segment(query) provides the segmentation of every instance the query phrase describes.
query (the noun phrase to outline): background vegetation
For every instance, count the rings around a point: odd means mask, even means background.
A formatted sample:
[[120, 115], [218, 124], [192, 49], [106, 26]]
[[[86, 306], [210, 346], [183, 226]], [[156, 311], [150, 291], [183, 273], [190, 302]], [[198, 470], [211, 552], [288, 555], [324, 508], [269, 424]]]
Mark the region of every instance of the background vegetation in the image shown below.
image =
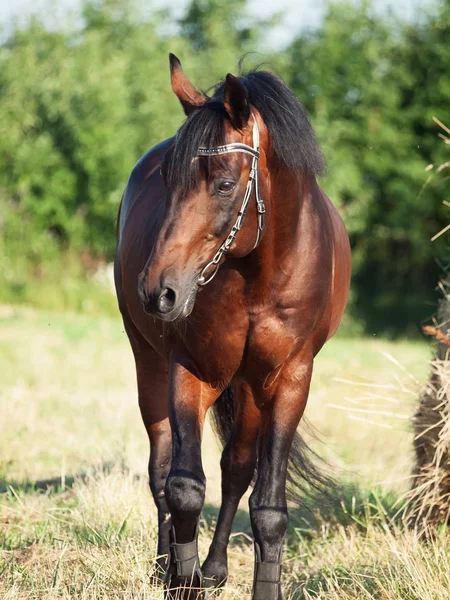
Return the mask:
[[[424, 341], [390, 341], [371, 334], [404, 336], [417, 334], [421, 322], [434, 312], [435, 286], [448, 259], [445, 234], [433, 245], [429, 239], [448, 224], [444, 196], [445, 173], [436, 171], [447, 158], [433, 115], [446, 122], [450, 92], [450, 0], [439, 0], [408, 25], [377, 11], [372, 1], [330, 3], [323, 24], [275, 50], [265, 43], [275, 23], [251, 18], [246, 0], [191, 0], [184, 15], [177, 21], [169, 11], [144, 10], [137, 0], [84, 0], [81, 15], [51, 28], [47, 17], [5, 28], [0, 43], [0, 421], [0, 596], [7, 599], [44, 598], [160, 598], [162, 593], [150, 576], [155, 550], [156, 521], [146, 475], [148, 444], [137, 406], [134, 366], [109, 285], [108, 265], [114, 256], [116, 213], [127, 177], [138, 157], [156, 142], [173, 134], [184, 118], [169, 85], [168, 52], [176, 52], [194, 83], [206, 90], [244, 59], [244, 70], [263, 62], [284, 77], [307, 107], [329, 164], [321, 184], [341, 210], [350, 233], [354, 259], [354, 281], [345, 332], [328, 343], [318, 358], [306, 415], [327, 443], [311, 442], [335, 467], [338, 484], [328, 505], [321, 507], [315, 494], [306, 495], [301, 506], [292, 507], [283, 578], [285, 597], [301, 600], [434, 600], [448, 597], [450, 586], [450, 535], [445, 525], [425, 545], [410, 527], [403, 510], [413, 468], [413, 426], [419, 389], [428, 372], [430, 351]], [[253, 564], [251, 534], [244, 497], [237, 516], [230, 552], [231, 576], [222, 599], [248, 598]], [[219, 453], [208, 428], [204, 438], [207, 497], [201, 525], [200, 554], [205, 556], [219, 506]]]
[[37, 18], [4, 32], [0, 53], [0, 301], [109, 313], [115, 310], [113, 301], [90, 280], [101, 261], [112, 261], [115, 245], [115, 221], [122, 190], [135, 161], [152, 145], [173, 134], [182, 121], [182, 113], [169, 86], [167, 52], [176, 52], [194, 83], [206, 90], [229, 71], [236, 72], [239, 58], [249, 51], [244, 70], [263, 62], [285, 78], [308, 109], [328, 162], [328, 173], [321, 183], [343, 214], [353, 245], [354, 273], [351, 313], [356, 324], [367, 332], [406, 334], [417, 332], [419, 323], [433, 312], [434, 290], [440, 271], [434, 257], [447, 258], [444, 238], [431, 245], [430, 238], [446, 224], [439, 177], [421, 193], [427, 174], [425, 167], [443, 162], [443, 149], [436, 141], [438, 127], [432, 120], [433, 114], [445, 121], [450, 93], [450, 0], [439, 0], [429, 13], [422, 13], [411, 25], [398, 22], [391, 15], [379, 16], [370, 1], [330, 3], [322, 26], [301, 34], [286, 47], [275, 51], [264, 43], [274, 24], [250, 18], [246, 0], [191, 0], [183, 17], [176, 22], [169, 11], [142, 10], [133, 0], [85, 0], [81, 17], [51, 30]]

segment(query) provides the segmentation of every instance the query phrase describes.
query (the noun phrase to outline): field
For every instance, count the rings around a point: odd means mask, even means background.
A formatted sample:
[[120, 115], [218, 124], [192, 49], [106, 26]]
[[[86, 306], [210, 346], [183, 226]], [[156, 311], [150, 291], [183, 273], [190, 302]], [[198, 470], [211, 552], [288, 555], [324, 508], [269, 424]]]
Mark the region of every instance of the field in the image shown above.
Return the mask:
[[[0, 395], [0, 598], [159, 598], [163, 594], [150, 577], [155, 550], [155, 514], [146, 481], [148, 444], [137, 406], [133, 358], [119, 320], [52, 313], [5, 306], [0, 308], [0, 369], [2, 380]], [[332, 493], [334, 499], [319, 509], [319, 501], [312, 493], [301, 506], [294, 506], [285, 554], [284, 587], [285, 597], [333, 599], [433, 600], [450, 597], [450, 538], [444, 530], [434, 541], [424, 544], [405, 526], [401, 509], [412, 466], [411, 417], [420, 384], [426, 380], [430, 350], [424, 342], [390, 342], [373, 338], [335, 338], [326, 347], [316, 361], [314, 380], [307, 416], [323, 441], [311, 440], [316, 449], [332, 463], [340, 485]], [[238, 513], [230, 551], [230, 577], [223, 599], [248, 597], [253, 567], [251, 533], [244, 497]], [[219, 449], [209, 430], [205, 431], [204, 456], [208, 485], [200, 542], [201, 555], [205, 556], [220, 501]]]

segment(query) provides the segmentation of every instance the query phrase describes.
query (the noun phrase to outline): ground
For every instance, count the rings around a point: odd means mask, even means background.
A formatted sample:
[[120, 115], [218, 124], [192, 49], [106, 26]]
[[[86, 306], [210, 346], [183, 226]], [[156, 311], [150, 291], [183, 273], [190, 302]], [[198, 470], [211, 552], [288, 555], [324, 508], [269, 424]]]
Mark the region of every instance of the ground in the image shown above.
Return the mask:
[[[137, 406], [133, 359], [120, 320], [51, 313], [7, 306], [0, 308], [0, 370], [3, 384], [0, 393], [0, 598], [162, 598], [162, 593], [150, 576], [155, 550], [155, 514], [146, 481], [148, 444]], [[406, 525], [401, 508], [413, 465], [411, 420], [420, 384], [426, 380], [430, 350], [425, 342], [392, 342], [370, 338], [346, 339], [338, 336], [325, 347], [317, 359], [307, 416], [322, 441], [312, 438], [309, 431], [304, 432], [316, 450], [331, 463], [339, 484], [331, 492], [331, 499], [319, 509], [319, 500], [312, 492], [291, 509], [291, 522], [285, 553], [283, 584], [286, 597], [330, 599], [433, 600], [450, 597], [450, 540], [445, 530], [425, 545]], [[253, 567], [251, 535], [245, 497], [238, 512], [230, 552], [230, 579], [222, 598], [248, 598]], [[200, 540], [200, 553], [205, 557], [220, 499], [219, 448], [208, 428], [204, 442], [204, 460], [208, 483]]]

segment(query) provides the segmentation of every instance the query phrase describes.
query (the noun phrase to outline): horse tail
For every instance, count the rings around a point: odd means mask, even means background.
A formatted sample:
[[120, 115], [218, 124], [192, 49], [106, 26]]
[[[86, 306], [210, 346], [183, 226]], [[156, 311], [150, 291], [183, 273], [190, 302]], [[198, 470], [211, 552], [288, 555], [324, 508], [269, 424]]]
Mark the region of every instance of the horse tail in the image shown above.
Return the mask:
[[[305, 496], [311, 494], [311, 490], [316, 491], [325, 498], [330, 496], [330, 492], [335, 485], [333, 478], [326, 470], [327, 464], [315, 451], [311, 449], [300, 434], [296, 430], [288, 459], [286, 492], [288, 499], [297, 503], [304, 502]], [[223, 448], [230, 441], [234, 425], [235, 412], [233, 391], [232, 387], [228, 387], [222, 393], [212, 407], [212, 427]]]
[[214, 432], [221, 442], [222, 447], [225, 447], [231, 438], [233, 430], [235, 414], [234, 403], [234, 396], [232, 387], [227, 387], [212, 406], [212, 424]]
[[305, 502], [305, 496], [311, 496], [311, 491], [317, 492], [319, 496], [317, 500], [325, 501], [330, 499], [332, 490], [335, 486], [335, 482], [330, 472], [329, 466], [326, 461], [317, 454], [305, 441], [298, 431], [296, 431], [293, 440], [288, 460], [286, 492], [288, 499], [296, 503]]

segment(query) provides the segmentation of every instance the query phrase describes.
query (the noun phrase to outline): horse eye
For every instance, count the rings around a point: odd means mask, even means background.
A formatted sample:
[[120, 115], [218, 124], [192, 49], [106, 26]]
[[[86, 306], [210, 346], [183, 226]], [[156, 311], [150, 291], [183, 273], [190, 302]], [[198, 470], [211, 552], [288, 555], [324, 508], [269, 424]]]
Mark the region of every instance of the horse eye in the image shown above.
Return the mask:
[[229, 193], [233, 190], [235, 186], [234, 182], [226, 180], [227, 181], [222, 181], [217, 188], [219, 192], [225, 193]]

